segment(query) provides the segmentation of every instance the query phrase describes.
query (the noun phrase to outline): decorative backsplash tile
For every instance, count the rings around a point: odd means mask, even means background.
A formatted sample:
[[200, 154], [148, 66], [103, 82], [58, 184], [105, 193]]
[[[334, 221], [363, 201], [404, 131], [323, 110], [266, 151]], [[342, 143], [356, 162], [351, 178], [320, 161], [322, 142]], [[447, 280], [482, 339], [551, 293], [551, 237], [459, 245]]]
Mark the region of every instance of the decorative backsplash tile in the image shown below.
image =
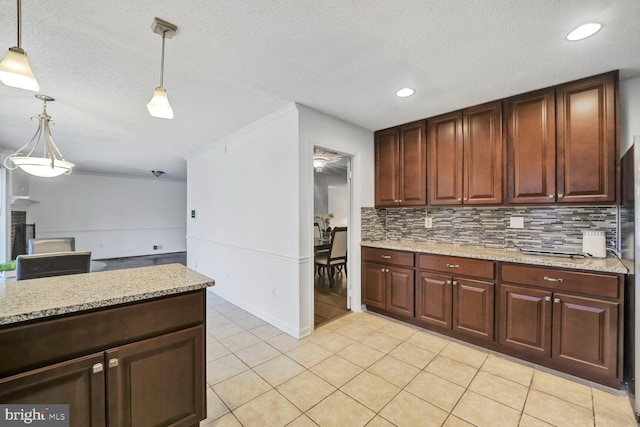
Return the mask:
[[[617, 247], [617, 206], [590, 206], [586, 207], [494, 207], [404, 208], [386, 209], [362, 208], [362, 241], [384, 240], [458, 244], [462, 246], [476, 246], [501, 249], [530, 248], [544, 249], [581, 250], [583, 230], [601, 230], [606, 232], [607, 247]], [[511, 216], [519, 216], [524, 218], [524, 229], [509, 228]], [[433, 228], [424, 227], [426, 215], [433, 219]]]

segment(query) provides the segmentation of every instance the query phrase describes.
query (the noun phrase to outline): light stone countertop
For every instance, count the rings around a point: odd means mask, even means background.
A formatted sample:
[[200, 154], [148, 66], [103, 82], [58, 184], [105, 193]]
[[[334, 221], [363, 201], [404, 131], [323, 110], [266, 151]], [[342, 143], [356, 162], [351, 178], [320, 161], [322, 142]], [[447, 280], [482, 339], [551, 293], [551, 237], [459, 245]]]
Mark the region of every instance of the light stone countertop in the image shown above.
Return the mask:
[[399, 241], [362, 241], [360, 246], [367, 247], [410, 251], [418, 253], [424, 253], [472, 258], [553, 267], [576, 269], [604, 272], [626, 274], [628, 271], [621, 261], [616, 258], [599, 259], [595, 258], [574, 258], [530, 255], [522, 253], [516, 250], [510, 250], [451, 245], [436, 243], [423, 243]]
[[0, 283], [0, 326], [24, 321], [137, 301], [198, 290], [214, 285], [215, 281], [180, 264], [169, 264], [155, 266], [70, 275]]

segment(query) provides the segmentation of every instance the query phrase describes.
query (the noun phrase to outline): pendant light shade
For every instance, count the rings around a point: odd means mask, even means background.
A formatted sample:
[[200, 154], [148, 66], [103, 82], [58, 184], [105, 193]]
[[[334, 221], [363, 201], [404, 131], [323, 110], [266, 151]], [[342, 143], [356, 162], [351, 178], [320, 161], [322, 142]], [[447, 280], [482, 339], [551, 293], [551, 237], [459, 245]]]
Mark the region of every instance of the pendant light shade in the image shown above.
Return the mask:
[[159, 118], [174, 119], [173, 110], [169, 102], [166, 90], [162, 87], [157, 87], [154, 92], [152, 99], [147, 103], [147, 108], [151, 116]]
[[165, 38], [172, 38], [178, 27], [159, 18], [155, 18], [151, 28], [153, 32], [162, 36], [162, 47], [161, 66], [160, 85], [155, 90], [152, 98], [147, 104], [147, 108], [151, 116], [159, 118], [170, 119], [174, 118], [173, 110], [169, 102], [166, 90], [163, 85], [164, 66], [165, 46]]
[[[38, 115], [39, 124], [35, 134], [30, 141], [14, 153], [5, 159], [4, 164], [7, 169], [12, 170], [19, 168], [31, 175], [39, 177], [55, 177], [64, 174], [70, 174], [74, 164], [65, 160], [53, 139], [50, 131], [51, 119], [46, 110], [46, 103], [55, 100], [49, 96], [37, 94], [36, 97], [43, 101], [43, 112]], [[42, 157], [35, 156], [33, 155], [40, 144], [42, 139]]]
[[17, 0], [17, 47], [10, 47], [4, 59], [0, 64], [0, 81], [7, 86], [15, 87], [32, 91], [39, 91], [40, 87], [31, 69], [29, 61], [26, 53], [21, 47], [21, 1]]

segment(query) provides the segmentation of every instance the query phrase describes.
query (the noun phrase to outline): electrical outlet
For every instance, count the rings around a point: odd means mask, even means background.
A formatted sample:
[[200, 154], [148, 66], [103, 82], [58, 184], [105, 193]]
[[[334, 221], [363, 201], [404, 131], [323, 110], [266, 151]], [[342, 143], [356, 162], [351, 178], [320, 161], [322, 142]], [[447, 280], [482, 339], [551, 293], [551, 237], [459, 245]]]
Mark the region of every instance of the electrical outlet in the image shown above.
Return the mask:
[[425, 218], [425, 225], [424, 223], [425, 228], [432, 228], [433, 226], [433, 218], [429, 216], [428, 216], [426, 217]]
[[510, 218], [510, 226], [508, 227], [515, 229], [524, 229], [524, 218], [522, 217], [517, 216], [513, 216], [511, 217]]
[[273, 299], [274, 298], [276, 297], [276, 292], [275, 287], [272, 287], [271, 291]]

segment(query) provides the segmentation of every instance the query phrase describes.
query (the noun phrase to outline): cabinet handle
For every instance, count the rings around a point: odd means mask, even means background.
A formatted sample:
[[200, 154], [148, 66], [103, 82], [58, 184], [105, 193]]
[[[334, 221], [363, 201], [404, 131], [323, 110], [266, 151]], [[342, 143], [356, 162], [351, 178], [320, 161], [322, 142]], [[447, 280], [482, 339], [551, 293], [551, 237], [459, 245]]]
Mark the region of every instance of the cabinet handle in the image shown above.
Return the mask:
[[392, 257], [388, 255], [381, 255], [381, 258], [385, 259], [389, 259]]
[[464, 196], [463, 201], [467, 201], [468, 199], [469, 198], [465, 197]]
[[95, 374], [103, 371], [103, 364], [101, 363], [97, 363], [92, 366], [92, 372]]
[[451, 268], [459, 268], [459, 265], [457, 264], [451, 264], [447, 263], [446, 266], [446, 267]]
[[398, 203], [402, 203], [404, 201], [402, 200], [398, 200]]
[[460, 198], [458, 198], [457, 201], [460, 202], [463, 200]]
[[385, 268], [382, 268], [381, 271], [384, 272], [385, 272]]
[[548, 198], [551, 199], [552, 199], [556, 196], [553, 194], [549, 194]]
[[454, 280], [452, 283], [453, 286], [457, 286], [458, 284], [458, 282]]
[[447, 285], [451, 285], [452, 283], [452, 281], [451, 280], [447, 280], [446, 283]]
[[386, 269], [387, 274], [389, 271], [389, 269]]
[[111, 358], [113, 359], [109, 359], [108, 366], [109, 368], [113, 368], [118, 366], [119, 364], [119, 362], [117, 358]]
[[549, 296], [545, 296], [545, 301], [549, 302], [551, 301], [551, 297]]
[[554, 303], [555, 303], [557, 304], [561, 302], [562, 301], [558, 298], [554, 298]]
[[561, 278], [557, 278], [557, 279], [546, 276], [544, 276], [544, 280], [546, 281], [553, 282], [557, 282], [562, 283], [563, 281], [563, 279]]
[[561, 197], [562, 199], [564, 195], [562, 194], [564, 193], [559, 193], [558, 196], [559, 200]]

